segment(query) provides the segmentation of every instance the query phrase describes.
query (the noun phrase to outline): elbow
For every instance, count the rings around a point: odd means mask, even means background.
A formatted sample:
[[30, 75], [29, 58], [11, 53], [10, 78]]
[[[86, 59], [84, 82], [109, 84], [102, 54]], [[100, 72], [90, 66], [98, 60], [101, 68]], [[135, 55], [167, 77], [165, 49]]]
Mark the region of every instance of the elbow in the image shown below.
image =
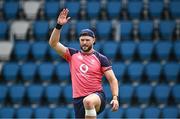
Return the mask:
[[49, 42], [49, 44], [52, 48], [52, 44], [50, 39]]
[[117, 84], [118, 86], [118, 80], [115, 78], [111, 78], [111, 80], [109, 80], [109, 83], [112, 84]]
[[50, 47], [54, 48], [55, 46], [55, 45], [51, 40], [50, 38], [49, 43]]

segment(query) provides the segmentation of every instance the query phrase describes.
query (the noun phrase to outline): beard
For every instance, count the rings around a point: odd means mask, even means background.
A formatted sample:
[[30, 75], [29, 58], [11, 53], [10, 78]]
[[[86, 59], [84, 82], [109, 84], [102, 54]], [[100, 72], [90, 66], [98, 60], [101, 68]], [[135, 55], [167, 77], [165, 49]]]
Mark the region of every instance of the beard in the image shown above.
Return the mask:
[[81, 45], [81, 50], [85, 52], [89, 52], [92, 48], [92, 45], [88, 47], [89, 46], [84, 45], [82, 47]]

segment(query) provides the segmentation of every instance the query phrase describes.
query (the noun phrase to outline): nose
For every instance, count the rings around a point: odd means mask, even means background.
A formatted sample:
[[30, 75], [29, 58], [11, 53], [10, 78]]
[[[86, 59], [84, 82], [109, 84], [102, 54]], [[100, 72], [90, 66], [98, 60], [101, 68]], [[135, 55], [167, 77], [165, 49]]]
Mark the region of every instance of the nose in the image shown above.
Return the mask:
[[83, 45], [84, 45], [88, 42], [85, 41], [83, 41]]

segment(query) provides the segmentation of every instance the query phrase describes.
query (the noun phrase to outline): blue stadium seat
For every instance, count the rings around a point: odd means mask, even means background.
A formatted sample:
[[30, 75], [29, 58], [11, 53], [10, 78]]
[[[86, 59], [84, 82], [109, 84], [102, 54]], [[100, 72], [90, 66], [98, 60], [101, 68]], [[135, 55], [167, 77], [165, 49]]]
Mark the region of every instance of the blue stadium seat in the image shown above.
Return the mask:
[[31, 53], [32, 53], [34, 60], [44, 60], [46, 55], [48, 51], [48, 43], [43, 41], [38, 41], [40, 42], [34, 42], [32, 45]]
[[121, 106], [116, 112], [112, 112], [111, 109], [111, 107], [107, 112], [107, 118], [110, 118], [108, 119], [113, 118], [123, 118], [124, 112], [124, 110]]
[[152, 89], [153, 89], [150, 85], [144, 84], [140, 84], [142, 85], [137, 86], [135, 92], [135, 94], [138, 100], [138, 103], [148, 104], [150, 101], [150, 100], [152, 93]]
[[154, 89], [154, 93], [153, 91], [154, 94], [154, 98], [155, 97], [157, 103], [160, 104], [167, 104], [168, 99], [170, 94], [170, 87], [166, 84], [161, 84], [157, 85]]
[[121, 5], [122, 7], [121, 2], [122, 1], [108, 1], [107, 8], [106, 7], [109, 18], [115, 18], [119, 16], [121, 12], [121, 7], [122, 9]]
[[[70, 80], [70, 76], [69, 65], [66, 63], [60, 63], [56, 65], [56, 71], [55, 72], [58, 79], [58, 80], [62, 81], [65, 80], [63, 81]], [[62, 71], [63, 68], [63, 73]]]
[[60, 56], [53, 48], [49, 47], [48, 51], [49, 49], [48, 54], [50, 55], [51, 59], [51, 60], [56, 61], [61, 61], [62, 58]]
[[124, 84], [119, 86], [120, 90], [119, 88], [119, 93], [120, 103], [123, 104], [123, 103], [130, 104], [132, 99], [132, 97], [134, 93], [134, 87], [132, 85], [128, 84]]
[[163, 108], [162, 111], [162, 118], [169, 118], [178, 119], [179, 115], [179, 109], [177, 107], [173, 106], [167, 106]]
[[78, 36], [79, 36], [82, 29], [85, 29], [90, 28], [90, 24], [89, 21], [83, 20], [82, 21], [78, 21], [76, 24], [76, 29]]
[[70, 118], [75, 118], [75, 116], [74, 109], [72, 108], [69, 109], [70, 114]]
[[9, 2], [10, 1], [16, 1], [17, 2], [19, 0], [5, 0]]
[[158, 119], [160, 116], [160, 109], [159, 108], [154, 106], [151, 106], [144, 109], [143, 117], [147, 119], [151, 118], [156, 119]]
[[51, 113], [51, 109], [48, 107], [37, 107], [36, 109], [35, 107], [34, 114], [35, 118], [39, 118], [48, 119], [49, 118]]
[[27, 89], [27, 95], [28, 99], [31, 104], [39, 104], [41, 101], [41, 99], [44, 93], [44, 87], [42, 85], [36, 84], [32, 84], [28, 86]]
[[121, 43], [120, 46], [120, 53], [122, 57], [123, 60], [132, 60], [135, 53], [136, 47], [136, 43], [132, 41], [125, 41]]
[[23, 80], [26, 81], [33, 81], [35, 78], [36, 73], [37, 69], [37, 67], [35, 63], [29, 62], [27, 62], [23, 64], [22, 63], [20, 73]]
[[62, 95], [62, 87], [56, 84], [51, 84], [46, 87], [45, 92], [46, 98], [48, 102], [53, 104], [55, 104], [53, 103], [58, 104], [59, 100], [61, 102], [60, 96]]
[[165, 64], [163, 68], [164, 69], [163, 72], [167, 81], [174, 81], [174, 82], [178, 80], [178, 76], [180, 72], [180, 66], [178, 62], [169, 62]]
[[123, 79], [124, 74], [125, 76], [126, 68], [126, 64], [121, 62], [115, 62], [112, 64], [112, 68], [114, 73], [118, 80], [119, 81], [121, 82]]
[[8, 23], [4, 21], [0, 21], [0, 40], [5, 40], [7, 36], [8, 31], [8, 27], [9, 27]]
[[69, 11], [69, 16], [72, 17], [76, 17], [77, 19], [80, 8], [80, 2], [78, 1], [67, 1], [65, 5], [66, 7], [67, 8], [68, 8], [70, 12]]
[[154, 62], [149, 62], [149, 63], [145, 65], [145, 70], [144, 70], [148, 80], [151, 82], [151, 81], [155, 81], [158, 82], [159, 80], [162, 69], [162, 67], [160, 63]]
[[7, 100], [5, 100], [7, 96], [8, 92], [8, 87], [4, 85], [1, 84], [0, 87], [0, 92], [1, 90], [0, 97], [0, 104], [2, 104]]
[[13, 62], [8, 62], [3, 65], [3, 71], [2, 69], [3, 73], [2, 73], [4, 78], [2, 79], [9, 81], [13, 81], [17, 79], [19, 71], [19, 65], [17, 63]]
[[69, 109], [65, 107], [58, 107], [54, 109], [53, 109], [52, 113], [52, 117], [56, 119], [61, 118], [67, 118], [69, 113]]
[[38, 40], [47, 40], [48, 38], [49, 26], [48, 21], [42, 20], [36, 20], [38, 21], [34, 21], [33, 27], [33, 31], [35, 39]]
[[133, 19], [136, 18], [140, 18], [143, 7], [143, 2], [141, 1], [129, 1], [127, 5], [128, 9], [129, 17]]
[[1, 108], [0, 109], [0, 118], [5, 118], [3, 119], [8, 118], [11, 119], [9, 118], [14, 118], [15, 113], [15, 109], [12, 107], [3, 107]]
[[120, 35], [122, 40], [129, 40], [133, 37], [131, 37], [133, 28], [133, 23], [130, 21], [122, 21], [120, 22], [120, 26], [119, 35]]
[[46, 3], [45, 1], [44, 11], [47, 18], [50, 19], [56, 18], [58, 15], [58, 13], [60, 9], [60, 5], [59, 1], [50, 1], [52, 2], [47, 1]]
[[176, 59], [180, 61], [180, 41], [179, 40], [175, 42], [174, 41], [174, 46], [173, 49], [174, 47], [173, 51], [176, 58]]
[[102, 46], [103, 43], [96, 41], [94, 47], [93, 45], [94, 50], [95, 50], [99, 52], [101, 52]]
[[63, 88], [63, 90], [64, 88], [63, 93], [66, 103], [72, 103], [72, 86], [71, 85], [67, 85]]
[[156, 44], [155, 48], [156, 52], [155, 50], [158, 59], [161, 60], [168, 60], [169, 59], [170, 51], [171, 53], [172, 43], [168, 41], [160, 41]]
[[69, 43], [68, 47], [73, 48], [79, 50], [80, 50], [80, 46], [79, 42], [75, 41], [73, 41]]
[[13, 19], [17, 18], [17, 14], [19, 9], [19, 2], [12, 1], [6, 2], [8, 1], [4, 2], [3, 8], [4, 14], [6, 19]]
[[23, 106], [24, 107], [19, 107], [16, 112], [16, 117], [19, 118], [24, 118], [28, 119], [32, 118], [33, 113], [33, 109], [31, 107], [27, 107]]
[[44, 0], [48, 2], [51, 1], [60, 1], [58, 0]]
[[128, 0], [131, 1], [142, 1], [140, 0]]
[[[118, 43], [110, 41], [109, 41], [105, 43], [104, 43], [102, 48], [103, 54], [109, 58], [109, 59], [114, 60], [115, 60], [117, 54], [118, 48]], [[110, 49], [111, 49], [111, 50], [110, 51]]]
[[140, 81], [143, 74], [144, 65], [142, 63], [138, 62], [134, 62], [130, 64], [129, 64], [127, 68], [127, 72], [129, 77], [131, 81]]
[[15, 84], [10, 87], [9, 92], [10, 98], [12, 103], [17, 104], [22, 104], [24, 100], [24, 98], [26, 91], [25, 93], [26, 90], [24, 85], [20, 84]]
[[109, 38], [112, 31], [112, 25], [110, 21], [98, 21], [96, 25], [97, 33], [100, 39], [108, 40], [107, 39]]
[[180, 10], [179, 5], [180, 7], [180, 1], [176, 0], [177, 1], [171, 1], [169, 7], [170, 12], [173, 18], [179, 18], [180, 16]]
[[163, 5], [164, 5], [163, 1], [149, 1], [148, 5], [149, 7], [149, 9], [148, 10], [151, 18], [161, 18], [163, 10]]
[[167, 40], [172, 39], [173, 34], [175, 30], [176, 25], [175, 21], [171, 20], [173, 21], [167, 20], [163, 20], [165, 21], [160, 21], [159, 30], [161, 38], [162, 39], [166, 39]]
[[125, 112], [125, 117], [129, 119], [134, 118], [140, 118], [142, 114], [142, 109], [139, 107], [128, 107]]
[[48, 81], [52, 80], [53, 73], [54, 71], [54, 67], [52, 63], [48, 62], [44, 62], [40, 64], [38, 68], [38, 72], [39, 76], [42, 81]]
[[102, 119], [106, 117], [106, 115], [107, 109], [105, 107], [105, 110], [99, 114], [98, 113], [97, 118]]
[[175, 103], [179, 104], [180, 102], [180, 92], [179, 94], [180, 88], [180, 84], [177, 84], [173, 86], [172, 91], [172, 95], [174, 99]]
[[149, 0], [149, 2], [154, 1], [162, 1], [160, 0]]
[[61, 39], [64, 40], [62, 39], [67, 39], [68, 34], [71, 27], [71, 24], [67, 24], [63, 25], [63, 27], [61, 33]]
[[26, 41], [22, 41], [20, 42], [15, 42], [14, 52], [15, 56], [16, 59], [22, 61], [26, 61], [28, 59], [30, 51], [30, 43]]
[[105, 93], [107, 100], [109, 103], [112, 99], [112, 95], [110, 86], [107, 84], [105, 85], [103, 85], [103, 89]]
[[137, 51], [139, 56], [141, 60], [150, 60], [153, 52], [153, 48], [154, 48], [153, 42], [149, 41], [143, 41], [139, 43], [138, 44]]
[[[98, 17], [100, 10], [100, 1], [90, 1], [88, 2], [87, 3], [87, 10], [86, 10], [89, 18], [94, 18]], [[93, 9], [92, 10], [92, 8], [93, 8]]]
[[153, 29], [153, 22], [149, 20], [144, 20], [146, 21], [140, 21], [139, 25], [139, 29], [140, 39], [147, 40], [151, 40], [152, 39]]

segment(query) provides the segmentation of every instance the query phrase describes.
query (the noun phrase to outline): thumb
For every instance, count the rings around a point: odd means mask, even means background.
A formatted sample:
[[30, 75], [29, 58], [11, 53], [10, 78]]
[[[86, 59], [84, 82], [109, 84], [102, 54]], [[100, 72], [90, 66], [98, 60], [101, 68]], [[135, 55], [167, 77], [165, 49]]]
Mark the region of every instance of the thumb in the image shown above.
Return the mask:
[[68, 17], [67, 20], [68, 21], [71, 17]]
[[113, 100], [109, 103], [112, 105], [114, 101]]

